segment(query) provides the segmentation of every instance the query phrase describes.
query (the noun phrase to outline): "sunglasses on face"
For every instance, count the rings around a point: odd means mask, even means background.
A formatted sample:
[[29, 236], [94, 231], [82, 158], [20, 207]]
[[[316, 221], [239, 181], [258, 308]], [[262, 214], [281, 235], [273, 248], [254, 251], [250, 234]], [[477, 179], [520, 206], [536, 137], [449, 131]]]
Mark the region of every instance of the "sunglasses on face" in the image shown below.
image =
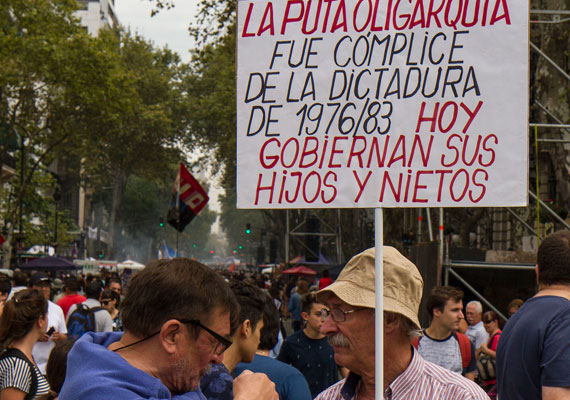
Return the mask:
[[102, 300], [101, 304], [105, 306], [109, 305], [109, 303], [113, 300]]

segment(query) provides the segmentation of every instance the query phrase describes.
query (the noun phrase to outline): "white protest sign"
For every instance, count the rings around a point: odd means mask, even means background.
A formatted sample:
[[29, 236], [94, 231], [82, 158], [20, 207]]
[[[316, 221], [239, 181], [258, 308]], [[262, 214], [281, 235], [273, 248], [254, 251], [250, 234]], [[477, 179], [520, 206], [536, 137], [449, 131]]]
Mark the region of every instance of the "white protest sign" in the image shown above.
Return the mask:
[[522, 206], [527, 204], [528, 64], [528, 2], [517, 0], [239, 0], [237, 36], [237, 207], [242, 208], [294, 208], [506, 206]]

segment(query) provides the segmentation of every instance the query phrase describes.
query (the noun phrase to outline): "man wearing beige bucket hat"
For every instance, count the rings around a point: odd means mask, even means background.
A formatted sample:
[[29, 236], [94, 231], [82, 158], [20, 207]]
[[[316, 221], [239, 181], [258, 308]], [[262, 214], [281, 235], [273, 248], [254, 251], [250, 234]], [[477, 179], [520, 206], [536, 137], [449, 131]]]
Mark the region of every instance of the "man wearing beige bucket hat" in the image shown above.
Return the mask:
[[[422, 359], [411, 345], [411, 340], [422, 333], [417, 315], [422, 296], [423, 280], [415, 265], [392, 247], [383, 246], [384, 353], [384, 376], [383, 381], [384, 399], [397, 400], [433, 399], [446, 400], [488, 399], [484, 391], [475, 384], [459, 375]], [[351, 371], [346, 379], [340, 381], [319, 394], [315, 400], [359, 400], [374, 399], [375, 387], [375, 331], [374, 327], [375, 305], [375, 249], [371, 248], [357, 255], [351, 259], [333, 284], [318, 292], [319, 299], [331, 309], [320, 331], [327, 335], [335, 353], [335, 361]]]

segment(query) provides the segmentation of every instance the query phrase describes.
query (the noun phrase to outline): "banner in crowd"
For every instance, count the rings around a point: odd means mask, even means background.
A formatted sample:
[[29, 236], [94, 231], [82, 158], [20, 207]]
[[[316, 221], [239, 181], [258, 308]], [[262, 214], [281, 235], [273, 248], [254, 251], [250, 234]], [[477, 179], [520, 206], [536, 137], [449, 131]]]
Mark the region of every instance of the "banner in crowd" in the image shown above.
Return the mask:
[[180, 163], [179, 171], [173, 187], [171, 201], [167, 216], [167, 222], [181, 233], [189, 223], [193, 220], [206, 205], [209, 199], [208, 195], [184, 165]]
[[242, 208], [294, 208], [506, 206], [522, 206], [527, 204], [528, 172], [528, 2], [516, 0], [288, 0], [238, 0], [237, 55], [237, 207]]

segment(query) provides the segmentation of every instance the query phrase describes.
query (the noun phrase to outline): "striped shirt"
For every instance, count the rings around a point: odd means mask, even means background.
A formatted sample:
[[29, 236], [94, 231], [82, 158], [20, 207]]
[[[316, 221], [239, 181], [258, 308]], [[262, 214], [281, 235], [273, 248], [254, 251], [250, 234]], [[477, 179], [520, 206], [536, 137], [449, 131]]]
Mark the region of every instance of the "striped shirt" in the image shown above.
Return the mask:
[[[6, 388], [15, 388], [27, 393], [31, 391], [32, 380], [30, 372], [30, 368], [27, 362], [20, 358], [14, 357], [6, 357], [0, 361], [0, 391]], [[48, 394], [49, 390], [49, 385], [46, 379], [34, 365], [34, 372], [37, 378], [37, 389], [34, 399], [36, 399], [43, 395]]]
[[[384, 400], [489, 400], [489, 398], [479, 386], [458, 374], [445, 369], [423, 359], [414, 348], [412, 360], [405, 371], [394, 380], [384, 392]], [[358, 385], [361, 378], [351, 372], [346, 380], [342, 380], [319, 394], [314, 400], [356, 400]]]

